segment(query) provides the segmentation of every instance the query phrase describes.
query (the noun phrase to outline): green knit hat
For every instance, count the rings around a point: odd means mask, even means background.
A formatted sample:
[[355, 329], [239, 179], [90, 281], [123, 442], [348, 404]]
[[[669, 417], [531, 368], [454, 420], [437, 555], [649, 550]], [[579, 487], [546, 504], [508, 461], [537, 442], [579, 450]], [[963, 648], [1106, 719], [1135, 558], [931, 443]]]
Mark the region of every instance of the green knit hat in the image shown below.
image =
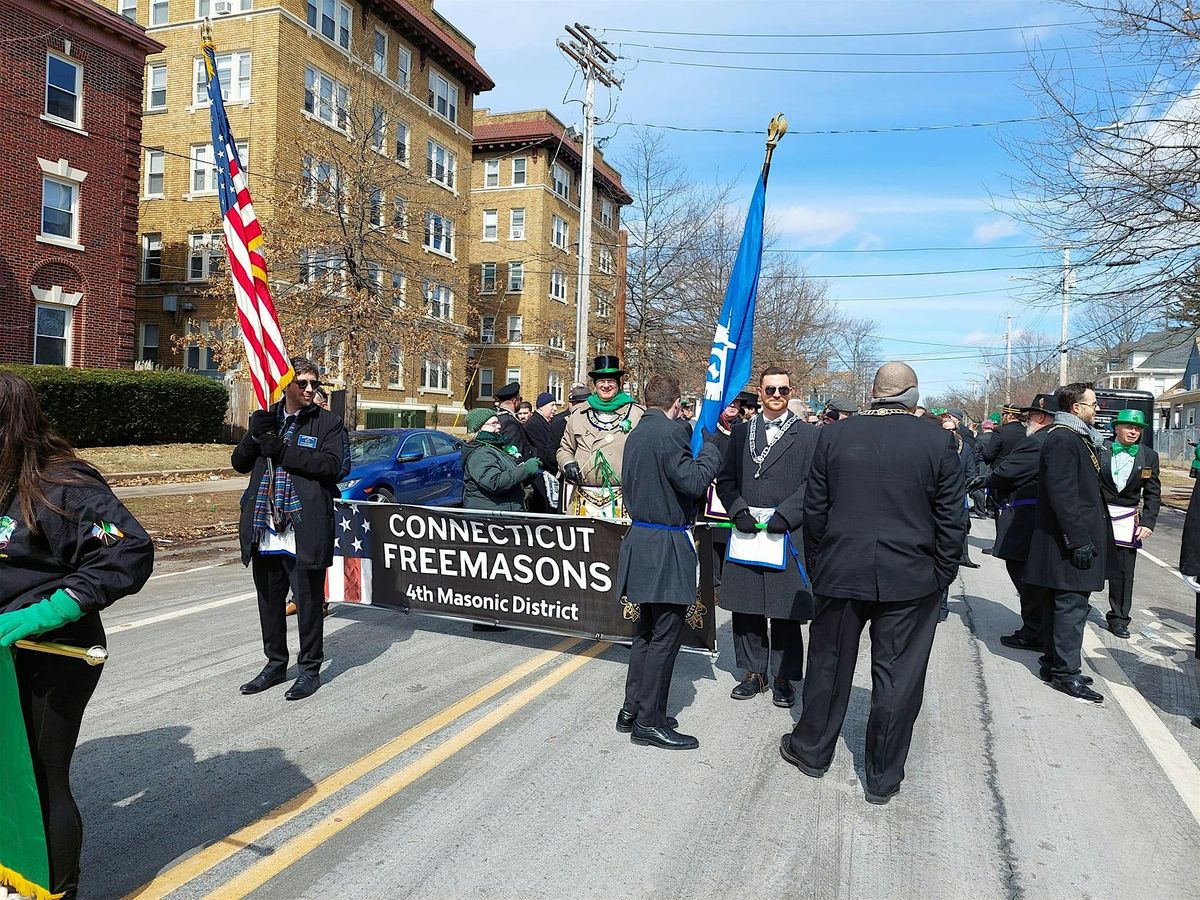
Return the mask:
[[483, 425], [484, 425], [497, 414], [494, 410], [486, 408], [477, 408], [470, 411], [466, 417], [466, 428], [468, 433], [477, 433]]

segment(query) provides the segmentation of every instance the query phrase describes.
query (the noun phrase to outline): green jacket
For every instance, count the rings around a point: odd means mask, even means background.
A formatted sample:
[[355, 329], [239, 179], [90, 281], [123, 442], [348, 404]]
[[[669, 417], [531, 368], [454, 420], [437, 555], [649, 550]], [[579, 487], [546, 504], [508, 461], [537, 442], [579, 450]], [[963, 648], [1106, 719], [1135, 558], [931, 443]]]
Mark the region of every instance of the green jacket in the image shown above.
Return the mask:
[[524, 507], [524, 491], [522, 485], [530, 476], [522, 464], [498, 447], [473, 441], [464, 445], [462, 453], [464, 480], [464, 508], [506, 511], [522, 511]]

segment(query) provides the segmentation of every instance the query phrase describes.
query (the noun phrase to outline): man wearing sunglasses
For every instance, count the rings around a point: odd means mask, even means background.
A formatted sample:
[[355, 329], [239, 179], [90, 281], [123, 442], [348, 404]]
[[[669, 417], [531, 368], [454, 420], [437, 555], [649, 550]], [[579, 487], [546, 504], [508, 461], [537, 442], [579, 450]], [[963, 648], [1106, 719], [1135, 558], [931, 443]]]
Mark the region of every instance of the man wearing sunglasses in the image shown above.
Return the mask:
[[775, 706], [792, 707], [796, 696], [792, 682], [802, 679], [804, 650], [801, 624], [811, 619], [814, 599], [800, 564], [802, 510], [806, 481], [819, 431], [787, 408], [791, 396], [790, 375], [782, 368], [767, 367], [760, 376], [759, 392], [763, 411], [745, 423], [734, 426], [716, 482], [717, 493], [737, 531], [756, 535], [761, 521], [769, 534], [786, 535], [782, 569], [729, 560], [723, 568], [719, 604], [731, 612], [736, 662], [745, 675], [732, 691], [731, 698], [748, 701], [770, 688]]
[[285, 388], [283, 398], [268, 409], [251, 413], [248, 432], [230, 456], [235, 471], [250, 474], [249, 486], [242, 499], [239, 534], [243, 564], [251, 566], [258, 602], [260, 621], [267, 664], [255, 678], [240, 687], [243, 694], [257, 694], [286, 680], [289, 659], [286, 635], [285, 603], [290, 588], [295, 596], [300, 641], [299, 676], [286, 694], [288, 701], [309, 698], [320, 686], [319, 670], [323, 660], [323, 605], [326, 570], [332, 564], [334, 539], [333, 496], [343, 463], [343, 422], [336, 415], [320, 408], [313, 400], [320, 383], [319, 368], [308, 359], [291, 359], [294, 377]]

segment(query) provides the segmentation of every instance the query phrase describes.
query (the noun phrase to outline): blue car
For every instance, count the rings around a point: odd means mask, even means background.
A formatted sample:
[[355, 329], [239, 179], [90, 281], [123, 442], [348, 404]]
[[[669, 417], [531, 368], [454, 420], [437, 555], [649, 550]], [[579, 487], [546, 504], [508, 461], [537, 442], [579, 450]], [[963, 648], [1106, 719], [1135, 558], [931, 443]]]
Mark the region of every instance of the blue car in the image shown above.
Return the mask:
[[343, 500], [390, 502], [437, 506], [461, 506], [464, 491], [460, 440], [434, 429], [400, 428], [357, 431], [350, 434], [352, 469], [338, 485]]

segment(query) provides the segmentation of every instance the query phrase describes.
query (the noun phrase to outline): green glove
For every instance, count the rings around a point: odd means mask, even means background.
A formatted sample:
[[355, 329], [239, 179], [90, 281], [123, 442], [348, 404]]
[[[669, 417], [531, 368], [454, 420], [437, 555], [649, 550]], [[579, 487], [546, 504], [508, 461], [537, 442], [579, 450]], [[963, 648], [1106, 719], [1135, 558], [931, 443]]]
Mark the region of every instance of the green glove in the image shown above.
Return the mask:
[[529, 477], [536, 474], [540, 471], [540, 461], [535, 458], [524, 460], [522, 466]]
[[78, 602], [64, 590], [59, 589], [50, 597], [23, 609], [0, 614], [0, 647], [10, 647], [17, 641], [53, 630], [82, 618], [84, 613]]
[[1194, 472], [1200, 470], [1200, 444], [1198, 444], [1195, 449], [1194, 454], [1194, 458], [1191, 464], [1191, 470]]

